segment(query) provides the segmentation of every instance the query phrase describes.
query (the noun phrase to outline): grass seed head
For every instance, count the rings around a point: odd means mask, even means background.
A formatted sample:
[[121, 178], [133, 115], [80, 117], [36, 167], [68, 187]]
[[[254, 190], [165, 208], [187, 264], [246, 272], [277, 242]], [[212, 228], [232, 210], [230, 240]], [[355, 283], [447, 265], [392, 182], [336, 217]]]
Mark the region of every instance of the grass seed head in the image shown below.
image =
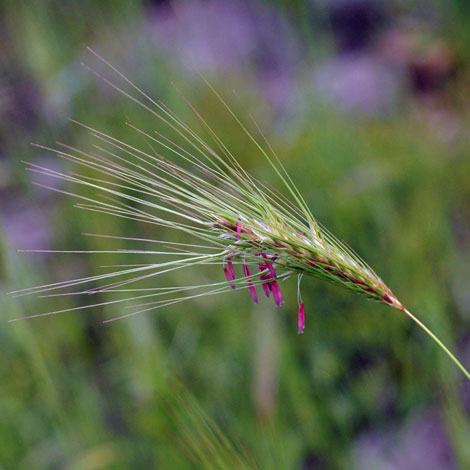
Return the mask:
[[[327, 230], [316, 220], [276, 154], [254, 121], [261, 138], [257, 140], [207, 80], [202, 79], [272, 168], [288, 196], [259, 182], [242, 167], [232, 153], [187, 99], [180, 95], [212, 139], [212, 144], [201, 138], [196, 131], [160, 101], [154, 100], [97, 53], [88, 50], [115, 74], [122, 87], [90, 68], [86, 67], [110, 86], [142, 108], [176, 135], [179, 141], [173, 140], [158, 131], [148, 133], [132, 124], [128, 124], [145, 143], [140, 149], [83, 123], [73, 122], [90, 132], [96, 142], [90, 151], [85, 151], [60, 143], [56, 149], [40, 146], [73, 164], [76, 171], [63, 173], [33, 164], [27, 165], [30, 171], [61, 179], [80, 187], [92, 188], [95, 197], [49, 188], [75, 197], [79, 209], [132, 220], [185, 233], [195, 239], [191, 243], [135, 238], [131, 240], [167, 247], [168, 251], [152, 250], [116, 250], [117, 254], [138, 253], [147, 255], [149, 263], [125, 265], [105, 274], [29, 288], [16, 294], [70, 295], [70, 289], [74, 294], [129, 293], [128, 297], [47, 313], [32, 315], [28, 318], [118, 303], [137, 302], [130, 306], [134, 310], [117, 318], [127, 317], [204, 296], [220, 294], [236, 288], [248, 289], [254, 302], [258, 303], [257, 286], [280, 307], [284, 300], [279, 284], [288, 277], [305, 275], [320, 278], [404, 312], [433, 338], [470, 380], [470, 375], [462, 365], [432, 332], [407, 310], [377, 274], [356, 254]], [[155, 282], [155, 287], [139, 288], [139, 283], [157, 279], [160, 275], [203, 265], [220, 265], [227, 279], [206, 284], [165, 287]], [[298, 332], [303, 332], [305, 325], [305, 308], [299, 293]], [[243, 276], [236, 276], [235, 264], [242, 264]], [[97, 237], [120, 239], [126, 238], [105, 234], [93, 234]]]

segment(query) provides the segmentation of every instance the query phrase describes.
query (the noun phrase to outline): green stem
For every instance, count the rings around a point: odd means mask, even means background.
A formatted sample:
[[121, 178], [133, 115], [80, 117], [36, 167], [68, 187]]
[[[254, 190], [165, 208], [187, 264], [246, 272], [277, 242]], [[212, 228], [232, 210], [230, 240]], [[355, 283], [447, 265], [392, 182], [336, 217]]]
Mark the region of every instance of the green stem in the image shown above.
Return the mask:
[[427, 333], [444, 351], [457, 366], [470, 381], [470, 374], [461, 363], [451, 352], [434, 333], [412, 314], [408, 310], [404, 309], [404, 313], [407, 315]]

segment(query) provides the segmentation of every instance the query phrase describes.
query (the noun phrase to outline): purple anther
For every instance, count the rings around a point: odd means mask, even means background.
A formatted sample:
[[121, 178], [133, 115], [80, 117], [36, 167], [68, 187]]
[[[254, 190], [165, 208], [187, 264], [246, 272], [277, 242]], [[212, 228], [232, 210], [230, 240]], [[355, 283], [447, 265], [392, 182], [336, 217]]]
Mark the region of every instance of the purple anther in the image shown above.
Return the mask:
[[302, 302], [299, 307], [298, 312], [298, 333], [301, 334], [303, 333], [305, 326], [305, 318], [304, 303]]
[[[255, 303], [256, 305], [258, 302], [258, 298], [255, 287], [252, 285], [252, 281], [250, 280], [248, 281], [247, 281], [249, 286], [248, 288]], [[250, 271], [248, 267], [244, 262], [243, 266], [243, 270], [244, 274], [246, 277], [251, 276], [251, 275]]]
[[[229, 282], [233, 281], [234, 279], [229, 271], [226, 267], [223, 267], [224, 272], [226, 277]], [[236, 286], [232, 284], [231, 285], [232, 289], [236, 289]]]
[[231, 280], [235, 280], [235, 278], [236, 278], [233, 264], [230, 258], [231, 257], [227, 257], [227, 263], [229, 271], [230, 274], [232, 278]]
[[236, 238], [239, 239], [240, 239], [241, 229], [241, 222], [239, 221], [237, 222], [236, 231]]
[[277, 281], [273, 280], [270, 284], [271, 290], [272, 291], [274, 300], [277, 306], [280, 306], [284, 301], [283, 297], [281, 293], [280, 288]]
[[267, 255], [265, 253], [261, 253], [262, 257], [266, 260], [265, 262], [266, 266], [269, 270], [271, 274], [272, 278], [276, 279], [277, 277], [276, 273], [272, 264], [268, 259]]
[[[270, 287], [270, 283], [264, 282], [261, 284], [264, 292], [267, 298], [269, 298], [270, 292], [271, 291]], [[261, 272], [265, 271], [266, 267], [264, 263], [260, 263], [259, 266], [259, 271]], [[270, 279], [270, 277], [264, 274], [260, 276], [260, 280], [265, 281], [268, 279]]]

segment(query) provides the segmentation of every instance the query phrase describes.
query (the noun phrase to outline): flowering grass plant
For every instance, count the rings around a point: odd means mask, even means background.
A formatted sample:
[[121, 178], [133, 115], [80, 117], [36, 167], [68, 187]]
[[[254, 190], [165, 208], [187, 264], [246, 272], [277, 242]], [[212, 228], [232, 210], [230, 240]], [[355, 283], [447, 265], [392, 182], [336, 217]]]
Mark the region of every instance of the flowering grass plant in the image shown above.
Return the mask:
[[[149, 260], [159, 256], [161, 261], [121, 266], [109, 273], [24, 289], [16, 294], [70, 295], [75, 294], [91, 295], [104, 292], [129, 294], [124, 298], [25, 317], [30, 318], [124, 302], [133, 302], [133, 311], [117, 318], [127, 317], [203, 296], [219, 294], [235, 289], [247, 289], [256, 304], [260, 294], [271, 297], [278, 307], [284, 302], [281, 286], [285, 279], [296, 276], [299, 283], [298, 333], [302, 333], [305, 326], [305, 306], [300, 297], [300, 283], [302, 276], [313, 276], [333, 283], [399, 310], [416, 322], [446, 353], [470, 380], [470, 374], [438, 338], [419, 320], [409, 312], [376, 273], [356, 254], [321, 225], [313, 216], [303, 198], [254, 120], [253, 124], [261, 137], [259, 142], [212, 86], [201, 77], [274, 170], [287, 193], [287, 197], [256, 179], [245, 170], [207, 122], [180, 92], [183, 99], [212, 140], [204, 139], [162, 102], [154, 100], [93, 50], [88, 49], [124, 83], [120, 86], [90, 68], [91, 72], [159, 120], [178, 136], [178, 141], [158, 132], [149, 133], [128, 122], [146, 145], [138, 148], [87, 125], [74, 121], [78, 125], [86, 129], [96, 141], [91, 150], [86, 151], [63, 144], [57, 148], [39, 147], [52, 152], [80, 168], [92, 169], [94, 177], [78, 171], [64, 173], [29, 163], [30, 171], [96, 190], [93, 198], [52, 188], [78, 199], [77, 208], [129, 219], [182, 232], [194, 238], [192, 243], [136, 238], [130, 240], [161, 246], [162, 250], [116, 250], [103, 253], [144, 254]], [[217, 282], [199, 285], [143, 288], [137, 286], [139, 281], [154, 279], [163, 274], [200, 265], [218, 265], [226, 277]], [[121, 238], [108, 234], [87, 234], [94, 237]]]

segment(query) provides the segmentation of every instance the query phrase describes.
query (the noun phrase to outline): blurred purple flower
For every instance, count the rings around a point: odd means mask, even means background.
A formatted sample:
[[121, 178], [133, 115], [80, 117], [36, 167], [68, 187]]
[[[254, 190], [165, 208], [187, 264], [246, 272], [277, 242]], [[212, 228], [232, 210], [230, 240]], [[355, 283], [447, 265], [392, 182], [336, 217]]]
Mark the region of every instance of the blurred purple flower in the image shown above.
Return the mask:
[[244, 60], [254, 51], [256, 42], [255, 26], [252, 17], [239, 1], [228, 1], [220, 2], [211, 0], [206, 2], [173, 2], [172, 8], [158, 8], [152, 17], [151, 24], [157, 45], [173, 54], [177, 52], [175, 48], [179, 48], [187, 53], [190, 58], [201, 70], [212, 71], [227, 68]]
[[390, 110], [394, 104], [402, 83], [401, 75], [398, 70], [391, 67], [384, 63], [372, 53], [361, 53], [359, 54], [346, 54], [330, 60], [317, 68], [314, 72], [314, 83], [318, 92], [327, 99], [332, 101], [337, 107], [347, 112], [369, 115], [376, 115]]
[[214, 0], [193, 2], [174, 1], [171, 8], [167, 6], [155, 8], [150, 20], [151, 32], [157, 45], [171, 56], [180, 57], [184, 61], [181, 49], [203, 73], [220, 73], [230, 68], [235, 68], [243, 73], [253, 73], [254, 81], [262, 94], [274, 107], [283, 109], [291, 107], [294, 96], [293, 65], [298, 57], [298, 49], [290, 29], [287, 24], [275, 9], [241, 0], [226, 0], [222, 2]]
[[4, 78], [0, 81], [0, 122], [4, 122], [9, 127], [16, 125], [21, 128], [30, 129], [34, 127], [38, 118], [38, 113], [41, 98], [36, 85], [32, 80], [19, 76]]
[[[57, 199], [58, 192], [52, 191], [46, 191], [37, 186], [32, 186], [26, 195], [23, 189], [14, 183], [12, 165], [7, 161], [0, 161], [0, 169], [4, 179], [0, 175], [0, 227], [8, 245], [14, 249], [32, 250], [37, 249], [50, 249], [54, 241], [54, 228], [49, 217], [51, 210]], [[44, 156], [39, 153], [31, 158], [38, 166], [50, 168], [59, 171], [64, 171], [62, 161], [52, 156]], [[31, 176], [35, 183], [59, 190], [63, 189], [65, 183], [57, 178], [48, 177], [39, 173], [35, 173]]]
[[[45, 175], [41, 173], [33, 172], [35, 173], [31, 173], [31, 180], [36, 184], [30, 188], [34, 192], [33, 196], [36, 201], [41, 201], [41, 203], [45, 203], [46, 201], [55, 200], [59, 194], [54, 191], [44, 191], [44, 189], [35, 185], [41, 185], [47, 186], [52, 189], [63, 190], [66, 186], [65, 182], [60, 179]], [[64, 161], [56, 156], [45, 153], [34, 154], [34, 163], [40, 167], [50, 169], [57, 172], [64, 172]]]
[[451, 445], [445, 431], [441, 416], [436, 410], [414, 416], [403, 428], [393, 432], [381, 434], [377, 432], [369, 432], [363, 435], [357, 440], [353, 452], [354, 467], [363, 470], [451, 470], [456, 468], [455, 460]]
[[51, 224], [46, 215], [46, 212], [14, 202], [15, 203], [3, 208], [1, 215], [1, 223], [5, 238], [9, 246], [16, 249], [32, 250], [35, 249], [47, 249], [51, 247], [53, 239], [53, 233]]

